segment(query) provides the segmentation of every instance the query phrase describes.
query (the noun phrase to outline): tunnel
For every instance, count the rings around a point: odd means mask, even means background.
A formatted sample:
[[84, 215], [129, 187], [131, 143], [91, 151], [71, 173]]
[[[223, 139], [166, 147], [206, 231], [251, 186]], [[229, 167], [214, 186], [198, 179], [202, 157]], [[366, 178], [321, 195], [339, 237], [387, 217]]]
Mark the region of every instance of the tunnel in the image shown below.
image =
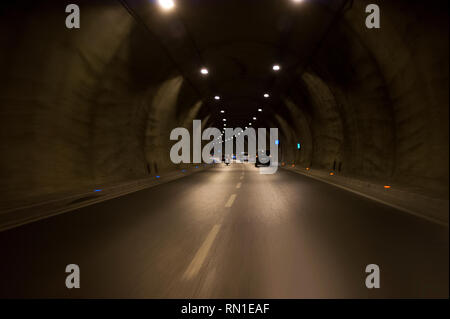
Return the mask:
[[[0, 142], [0, 247], [2, 280], [0, 297], [37, 298], [354, 298], [429, 297], [448, 298], [449, 92], [448, 1], [276, 0], [75, 0], [80, 25], [70, 27], [73, 12], [65, 9], [72, 2], [24, 0], [0, 4]], [[174, 163], [169, 156], [175, 141], [169, 138], [174, 128], [185, 128], [192, 134], [194, 121], [201, 121], [201, 128], [278, 128], [276, 174], [262, 176], [253, 163], [202, 162]], [[79, 265], [82, 288], [69, 290], [65, 284], [67, 264]], [[365, 283], [367, 264], [379, 265], [382, 288], [369, 289]], [[379, 12], [379, 27], [367, 26], [372, 3]]]

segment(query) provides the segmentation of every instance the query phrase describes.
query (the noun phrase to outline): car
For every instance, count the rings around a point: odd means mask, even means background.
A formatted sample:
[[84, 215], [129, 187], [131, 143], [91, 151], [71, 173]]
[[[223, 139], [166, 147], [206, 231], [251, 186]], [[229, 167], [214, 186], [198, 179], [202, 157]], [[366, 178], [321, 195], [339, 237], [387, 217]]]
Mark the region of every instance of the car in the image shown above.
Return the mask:
[[225, 153], [222, 158], [222, 160], [228, 167], [231, 164], [232, 160], [231, 158], [233, 158], [229, 155], [225, 155]]
[[[270, 166], [271, 164], [271, 158], [270, 151], [259, 151], [256, 157], [255, 167], [264, 166]], [[267, 160], [264, 160], [265, 159]]]
[[240, 162], [245, 163], [243, 162], [248, 162], [249, 160], [249, 156], [247, 152], [242, 152], [240, 155], [240, 159], [239, 157]]

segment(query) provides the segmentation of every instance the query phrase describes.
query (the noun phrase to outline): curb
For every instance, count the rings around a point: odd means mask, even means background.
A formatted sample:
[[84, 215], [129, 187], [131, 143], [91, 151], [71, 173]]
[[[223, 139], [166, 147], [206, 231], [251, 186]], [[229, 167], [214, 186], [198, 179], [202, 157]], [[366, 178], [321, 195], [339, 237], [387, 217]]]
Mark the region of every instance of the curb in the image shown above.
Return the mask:
[[356, 190], [350, 187], [345, 186], [337, 183], [334, 183], [326, 179], [309, 174], [303, 172], [297, 169], [282, 167], [282, 169], [296, 173], [328, 184], [339, 188], [353, 193], [371, 200], [382, 204], [396, 209], [408, 214], [412, 215], [440, 225], [449, 228], [449, 222], [441, 219], [426, 215], [420, 212], [411, 209], [388, 201]]
[[[119, 197], [170, 182], [181, 178], [186, 177], [205, 170], [212, 166], [203, 166], [203, 167], [184, 169], [177, 171], [168, 172], [165, 176], [156, 176], [146, 179], [139, 180], [136, 182], [129, 182], [112, 186], [100, 191], [105, 192], [96, 196], [95, 192], [85, 192], [57, 199], [50, 200], [15, 208], [8, 209], [0, 212], [0, 232], [54, 216]], [[56, 206], [45, 210], [45, 206], [52, 205]], [[38, 211], [40, 207], [43, 211]], [[126, 189], [121, 190], [123, 187]]]

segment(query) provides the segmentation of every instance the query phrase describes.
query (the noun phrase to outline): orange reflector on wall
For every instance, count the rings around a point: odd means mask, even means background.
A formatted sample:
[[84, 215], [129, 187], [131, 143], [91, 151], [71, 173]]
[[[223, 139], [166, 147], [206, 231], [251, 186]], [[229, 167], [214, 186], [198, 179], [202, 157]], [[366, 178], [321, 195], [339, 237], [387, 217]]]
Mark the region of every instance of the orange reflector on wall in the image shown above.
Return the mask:
[[385, 185], [384, 188], [386, 189], [390, 189], [392, 187], [388, 185]]
[[334, 172], [330, 172], [330, 176], [334, 176], [336, 174]]
[[307, 166], [306, 170], [310, 170], [309, 166], [308, 168]]

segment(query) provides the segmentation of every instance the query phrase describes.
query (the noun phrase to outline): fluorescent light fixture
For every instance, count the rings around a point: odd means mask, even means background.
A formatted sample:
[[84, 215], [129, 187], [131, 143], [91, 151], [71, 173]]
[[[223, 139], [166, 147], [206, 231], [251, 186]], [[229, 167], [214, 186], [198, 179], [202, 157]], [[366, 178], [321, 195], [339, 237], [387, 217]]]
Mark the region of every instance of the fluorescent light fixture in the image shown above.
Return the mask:
[[273, 65], [272, 69], [275, 71], [278, 71], [282, 68], [278, 65]]
[[224, 113], [226, 112], [223, 110], [221, 110], [222, 115]]
[[170, 10], [170, 9], [174, 8], [175, 4], [173, 0], [158, 0], [159, 5], [165, 10]]
[[253, 117], [253, 120], [257, 120], [257, 118], [255, 117]]
[[262, 112], [263, 110], [260, 108], [259, 107], [258, 112]]
[[265, 93], [264, 96], [265, 98], [269, 98], [271, 96], [267, 93]]
[[214, 99], [216, 100], [220, 100], [220, 96], [215, 96]]
[[209, 73], [209, 72], [207, 68], [203, 68], [200, 70], [201, 74], [206, 75]]

